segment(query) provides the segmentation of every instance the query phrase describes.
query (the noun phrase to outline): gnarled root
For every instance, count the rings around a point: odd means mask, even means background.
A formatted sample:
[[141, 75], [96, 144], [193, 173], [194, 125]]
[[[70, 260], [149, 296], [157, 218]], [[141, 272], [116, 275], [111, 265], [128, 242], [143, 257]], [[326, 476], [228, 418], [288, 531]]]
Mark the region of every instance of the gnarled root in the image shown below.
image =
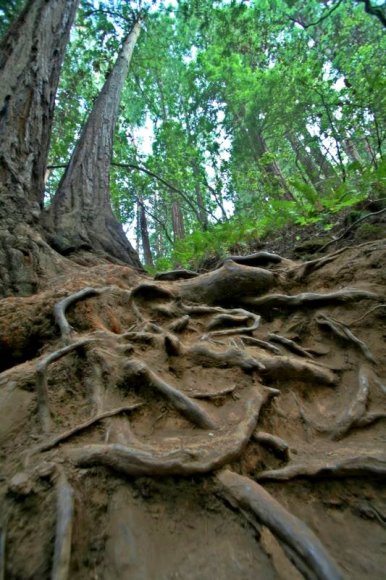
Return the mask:
[[379, 295], [371, 292], [348, 288], [334, 292], [322, 294], [320, 293], [303, 293], [296, 295], [270, 294], [259, 298], [243, 298], [243, 303], [250, 305], [256, 308], [294, 308], [304, 306], [320, 306], [330, 304], [338, 304], [363, 299], [375, 300], [379, 299]]
[[74, 509], [74, 493], [72, 488], [68, 481], [63, 471], [59, 477], [57, 488], [57, 518], [55, 544], [53, 564], [52, 572], [51, 576], [52, 580], [68, 580], [71, 554], [71, 544]]
[[344, 324], [332, 319], [321, 313], [315, 317], [317, 322], [320, 326], [326, 326], [332, 330], [337, 336], [346, 340], [352, 343], [360, 349], [365, 358], [371, 362], [376, 363], [374, 358], [367, 345], [353, 334], [349, 328]]
[[78, 341], [51, 353], [39, 361], [36, 366], [36, 387], [38, 406], [38, 413], [43, 432], [49, 431], [52, 425], [48, 399], [47, 374], [47, 367], [52, 363], [69, 353], [78, 348], [80, 348], [91, 342], [94, 339], [89, 338]]
[[239, 336], [239, 337], [244, 344], [248, 345], [257, 346], [270, 351], [271, 352], [279, 355], [281, 354], [281, 350], [274, 345], [267, 341], [262, 340], [257, 338], [243, 335]]
[[219, 368], [238, 367], [248, 372], [255, 370], [262, 370], [266, 367], [254, 358], [249, 356], [246, 352], [234, 347], [222, 352], [219, 352], [211, 350], [204, 344], [195, 344], [188, 350], [186, 352], [187, 357], [196, 364], [205, 367], [215, 367]]
[[260, 472], [257, 476], [258, 480], [286, 481], [300, 477], [313, 478], [325, 478], [334, 477], [339, 478], [357, 476], [386, 478], [386, 453], [382, 450], [372, 450], [368, 451], [366, 450], [343, 450], [343, 453], [337, 452], [334, 458], [327, 460], [325, 454], [319, 458], [312, 457], [304, 462], [294, 463], [288, 465], [282, 468]]
[[157, 449], [151, 452], [115, 444], [101, 445], [96, 444], [68, 450], [68, 455], [77, 465], [84, 466], [101, 464], [131, 476], [154, 476], [177, 475], [184, 476], [211, 472], [239, 458], [256, 427], [262, 405], [268, 400], [268, 393], [258, 388], [252, 387], [242, 417], [233, 430], [216, 431], [211, 438], [201, 435], [197, 436], [196, 440], [189, 438], [186, 444], [173, 451], [163, 452]]
[[252, 254], [244, 256], [229, 256], [226, 260], [231, 260], [239, 264], [246, 265], [252, 267], [262, 266], [266, 265], [270, 263], [276, 264], [282, 262], [283, 258], [277, 254], [262, 251]]
[[[247, 333], [252, 332], [258, 328], [260, 323], [261, 317], [243, 309], [233, 309], [224, 314], [218, 314], [211, 320], [207, 327], [211, 331], [201, 337], [203, 340], [215, 336], [228, 336], [236, 334]], [[225, 324], [234, 323], [246, 323], [250, 320], [252, 323], [248, 326], [238, 326], [221, 330], [212, 330], [212, 329]]]
[[338, 580], [342, 578], [337, 566], [320, 541], [311, 529], [299, 519], [291, 514], [280, 504], [261, 486], [249, 478], [239, 475], [229, 470], [224, 470], [216, 476], [220, 484], [220, 493], [241, 507], [249, 510], [283, 542], [296, 554], [319, 580]]
[[252, 436], [255, 441], [260, 444], [272, 450], [276, 454], [283, 457], [285, 460], [289, 460], [289, 445], [281, 438], [272, 434], [261, 431], [257, 431]]
[[255, 296], [263, 293], [269, 290], [274, 284], [274, 275], [271, 271], [237, 264], [231, 260], [227, 260], [221, 268], [199, 276], [190, 280], [182, 281], [178, 286], [178, 293], [182, 299], [196, 303], [202, 303], [210, 305], [224, 303], [233, 303], [242, 299], [246, 296]]
[[65, 314], [68, 307], [75, 302], [86, 298], [91, 296], [95, 296], [100, 294], [106, 290], [106, 288], [101, 288], [97, 289], [95, 288], [87, 287], [63, 299], [59, 302], [55, 304], [54, 309], [54, 315], [55, 321], [58, 325], [60, 329], [62, 339], [67, 342], [71, 335], [73, 330], [68, 321]]
[[313, 356], [294, 341], [275, 333], [268, 333], [268, 339], [274, 342], [284, 345], [287, 349], [300, 355], [308, 358], [313, 359]]
[[358, 375], [358, 379], [359, 387], [356, 395], [353, 401], [349, 406], [346, 413], [341, 417], [331, 434], [332, 439], [338, 440], [344, 437], [352, 427], [355, 427], [365, 414], [368, 399], [369, 389], [369, 383], [368, 376], [364, 367], [360, 367]]
[[303, 380], [317, 382], [327, 385], [334, 385], [337, 381], [336, 375], [329, 369], [318, 364], [291, 357], [281, 356], [270, 357], [266, 354], [258, 355], [264, 367], [261, 373], [271, 379], [280, 379], [278, 378], [290, 379], [297, 378]]
[[131, 359], [125, 364], [126, 375], [129, 380], [132, 378], [139, 379], [137, 378], [145, 379], [149, 385], [158, 391], [170, 401], [178, 411], [180, 411], [186, 418], [199, 427], [206, 429], [213, 429], [217, 427], [214, 422], [204, 410], [187, 396], [166, 382], [154, 372], [150, 370], [146, 364], [136, 359]]
[[55, 437], [35, 447], [31, 451], [31, 453], [36, 453], [46, 451], [52, 448], [84, 430], [94, 425], [98, 422], [104, 419], [120, 414], [130, 412], [144, 405], [142, 403], [136, 403], [129, 406], [124, 406], [101, 413]]

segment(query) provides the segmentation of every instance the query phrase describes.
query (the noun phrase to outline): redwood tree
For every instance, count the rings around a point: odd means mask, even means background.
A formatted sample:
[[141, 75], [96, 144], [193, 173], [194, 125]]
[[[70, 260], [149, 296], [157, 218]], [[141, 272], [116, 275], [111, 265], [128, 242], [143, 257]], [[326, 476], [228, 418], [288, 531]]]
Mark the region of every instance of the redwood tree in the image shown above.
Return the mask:
[[140, 21], [138, 20], [124, 42], [115, 64], [94, 104], [93, 108], [79, 138], [48, 213], [46, 222], [51, 229], [50, 242], [55, 249], [63, 254], [69, 254], [81, 250], [89, 250], [113, 261], [117, 260], [141, 269], [138, 257], [124, 234], [122, 227], [113, 214], [110, 199], [109, 176], [113, 150], [113, 137], [118, 114], [121, 95], [135, 45], [140, 33]]
[[48, 152], [56, 92], [65, 49], [79, 0], [29, 0], [21, 14], [11, 27], [0, 44], [0, 294], [28, 294], [36, 290], [39, 277], [48, 271], [52, 273], [64, 267], [43, 240], [39, 230], [40, 213], [43, 205], [44, 175]]

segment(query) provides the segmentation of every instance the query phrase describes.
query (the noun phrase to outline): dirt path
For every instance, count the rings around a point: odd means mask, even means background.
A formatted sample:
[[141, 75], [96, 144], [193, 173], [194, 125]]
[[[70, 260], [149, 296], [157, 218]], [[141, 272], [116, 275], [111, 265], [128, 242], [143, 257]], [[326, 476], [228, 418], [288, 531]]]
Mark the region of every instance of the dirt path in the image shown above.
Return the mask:
[[8, 298], [0, 301], [0, 462], [1, 535], [0, 540], [0, 578], [23, 579], [154, 579], [351, 578], [384, 578], [386, 527], [386, 420], [385, 318], [386, 246], [383, 239], [335, 252], [319, 260], [303, 263], [261, 255], [253, 258], [253, 266], [228, 261], [219, 269], [196, 278], [153, 280], [120, 266], [79, 267], [78, 275], [54, 281], [45, 292], [26, 298]]

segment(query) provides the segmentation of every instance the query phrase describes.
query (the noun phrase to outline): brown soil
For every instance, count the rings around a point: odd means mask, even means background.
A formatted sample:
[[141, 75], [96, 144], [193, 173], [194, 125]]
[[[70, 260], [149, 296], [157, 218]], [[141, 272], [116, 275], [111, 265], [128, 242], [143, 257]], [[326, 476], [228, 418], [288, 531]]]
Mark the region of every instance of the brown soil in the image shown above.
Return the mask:
[[[285, 259], [262, 269], [228, 263], [220, 270], [187, 280], [157, 281], [118, 265], [80, 266], [76, 274], [53, 281], [44, 292], [25, 298], [6, 298], [0, 301], [0, 463], [1, 534], [0, 539], [0, 578], [15, 579], [211, 579], [384, 578], [386, 563], [386, 446], [386, 407], [385, 318], [386, 240], [375, 240], [338, 251], [324, 261], [304, 263]], [[304, 294], [294, 302], [282, 297]], [[59, 302], [74, 294], [67, 307]], [[226, 484], [235, 476], [238, 486]], [[91, 286], [96, 291], [77, 292]]]

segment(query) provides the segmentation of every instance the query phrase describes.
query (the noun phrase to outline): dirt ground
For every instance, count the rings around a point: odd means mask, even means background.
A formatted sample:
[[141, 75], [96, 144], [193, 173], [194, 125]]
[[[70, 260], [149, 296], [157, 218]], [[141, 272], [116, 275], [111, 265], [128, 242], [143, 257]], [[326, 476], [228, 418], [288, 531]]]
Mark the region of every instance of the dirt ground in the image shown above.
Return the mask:
[[227, 263], [220, 269], [191, 279], [156, 280], [116, 265], [79, 266], [72, 275], [51, 281], [39, 294], [24, 298], [6, 298], [0, 301], [0, 498], [1, 504], [0, 579], [94, 579], [205, 580], [323, 578], [384, 579], [386, 567], [386, 365], [385, 361], [386, 279], [386, 245], [383, 239], [358, 244], [306, 262], [284, 258], [277, 262], [261, 255], [253, 266]]

